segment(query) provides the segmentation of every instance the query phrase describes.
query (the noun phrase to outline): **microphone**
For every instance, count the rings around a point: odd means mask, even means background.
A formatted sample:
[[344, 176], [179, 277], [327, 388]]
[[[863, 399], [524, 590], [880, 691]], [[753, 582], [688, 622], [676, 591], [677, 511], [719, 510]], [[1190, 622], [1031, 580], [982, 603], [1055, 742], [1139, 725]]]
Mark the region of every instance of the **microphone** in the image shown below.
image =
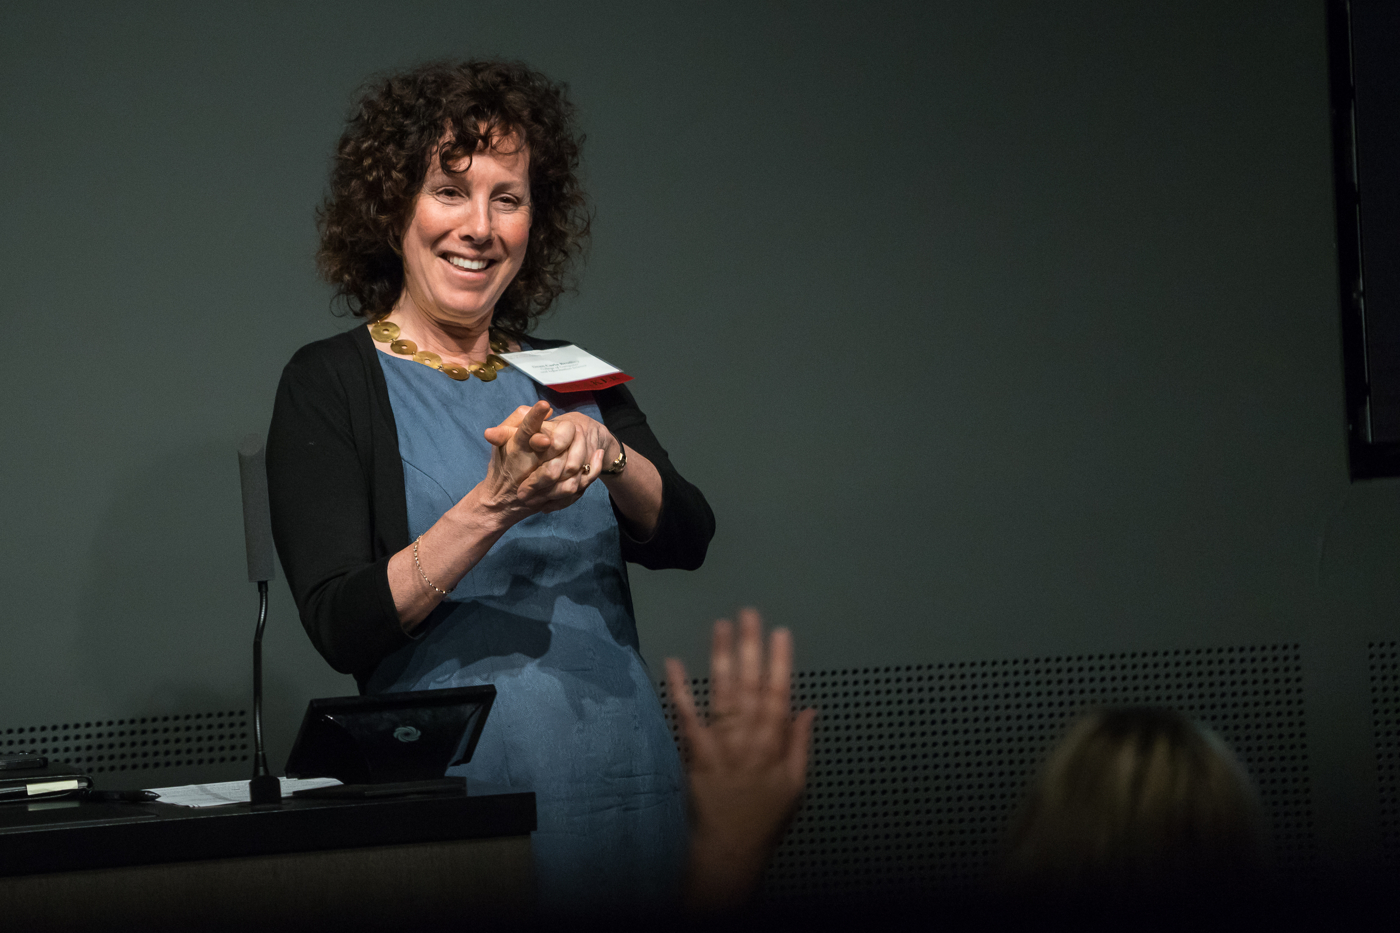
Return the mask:
[[264, 583], [274, 578], [274, 549], [271, 532], [269, 502], [266, 477], [264, 440], [258, 435], [249, 433], [240, 443], [238, 448], [246, 550], [249, 582]]
[[257, 583], [259, 596], [259, 614], [253, 647], [255, 755], [253, 776], [249, 788], [251, 806], [281, 806], [280, 781], [267, 769], [262, 730], [262, 659], [261, 644], [266, 620], [268, 603], [268, 581], [274, 577], [274, 548], [272, 540], [265, 463], [265, 446], [262, 437], [251, 433], [241, 441], [238, 448], [246, 551], [249, 581]]

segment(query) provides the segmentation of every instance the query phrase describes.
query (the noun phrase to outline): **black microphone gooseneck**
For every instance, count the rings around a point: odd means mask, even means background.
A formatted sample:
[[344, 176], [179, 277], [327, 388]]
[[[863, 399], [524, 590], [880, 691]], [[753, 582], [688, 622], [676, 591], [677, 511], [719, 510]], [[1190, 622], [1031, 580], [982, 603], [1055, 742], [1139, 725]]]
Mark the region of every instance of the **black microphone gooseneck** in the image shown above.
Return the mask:
[[253, 647], [254, 699], [253, 703], [254, 715], [255, 745], [254, 780], [265, 777], [269, 774], [266, 762], [262, 726], [262, 657], [261, 646], [267, 614], [268, 602], [268, 581], [257, 581], [259, 597], [259, 613]]
[[264, 747], [262, 723], [262, 642], [268, 607], [268, 582], [274, 575], [274, 551], [271, 534], [263, 439], [257, 435], [248, 435], [239, 443], [239, 454], [246, 550], [250, 582], [257, 582], [259, 597], [259, 613], [253, 648], [254, 695], [253, 700], [255, 749], [253, 777], [250, 782], [250, 803], [254, 806], [281, 806], [280, 780], [268, 771]]

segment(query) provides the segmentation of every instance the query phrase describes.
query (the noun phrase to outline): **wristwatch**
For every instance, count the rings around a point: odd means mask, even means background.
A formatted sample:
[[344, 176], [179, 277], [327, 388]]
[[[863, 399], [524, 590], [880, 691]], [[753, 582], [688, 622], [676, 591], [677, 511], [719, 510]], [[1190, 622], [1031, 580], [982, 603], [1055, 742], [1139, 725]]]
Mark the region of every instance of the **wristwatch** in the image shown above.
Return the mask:
[[616, 476], [622, 474], [627, 464], [626, 446], [620, 445], [620, 452], [617, 458], [606, 468], [602, 472], [603, 474]]

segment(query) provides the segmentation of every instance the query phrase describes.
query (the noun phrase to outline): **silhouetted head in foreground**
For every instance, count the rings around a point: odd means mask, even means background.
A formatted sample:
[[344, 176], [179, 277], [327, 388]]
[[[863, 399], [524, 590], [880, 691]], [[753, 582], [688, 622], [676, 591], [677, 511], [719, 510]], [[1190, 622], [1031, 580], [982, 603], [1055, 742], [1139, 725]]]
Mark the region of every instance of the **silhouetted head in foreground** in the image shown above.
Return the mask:
[[1000, 879], [1012, 891], [1036, 899], [1118, 902], [1165, 895], [1202, 900], [1258, 881], [1265, 847], [1261, 816], [1252, 786], [1242, 766], [1219, 738], [1174, 711], [1148, 707], [1093, 711], [1075, 722], [1050, 756], [1009, 832]]

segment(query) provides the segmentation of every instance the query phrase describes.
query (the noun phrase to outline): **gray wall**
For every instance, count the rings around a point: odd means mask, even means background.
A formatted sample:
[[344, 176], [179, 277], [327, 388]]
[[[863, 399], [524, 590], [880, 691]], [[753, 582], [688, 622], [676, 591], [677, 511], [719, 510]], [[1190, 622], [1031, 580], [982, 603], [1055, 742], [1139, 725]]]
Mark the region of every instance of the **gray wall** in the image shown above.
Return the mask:
[[[571, 338], [636, 375], [636, 392], [679, 467], [708, 493], [720, 526], [704, 569], [632, 575], [645, 654], [678, 654], [702, 670], [710, 620], [748, 602], [795, 630], [803, 668], [1298, 640], [1306, 649], [1318, 834], [1336, 857], [1373, 845], [1375, 774], [1365, 673], [1366, 640], [1397, 635], [1400, 486], [1347, 482], [1331, 198], [1324, 21], [1321, 0], [1249, 3], [1005, 3], [604, 5], [461, 3], [70, 6], [7, 12], [0, 36], [0, 316], [7, 345], [0, 381], [4, 647], [0, 670], [0, 725], [245, 705], [255, 594], [243, 578], [235, 443], [266, 426], [279, 369], [297, 346], [342, 328], [313, 272], [314, 219], [332, 146], [357, 85], [368, 74], [436, 57], [519, 56], [571, 84], [589, 134], [585, 168], [597, 206], [596, 241], [582, 287], [540, 331]], [[307, 697], [354, 691], [309, 648], [279, 581], [267, 642], [273, 762], [278, 765]]]

